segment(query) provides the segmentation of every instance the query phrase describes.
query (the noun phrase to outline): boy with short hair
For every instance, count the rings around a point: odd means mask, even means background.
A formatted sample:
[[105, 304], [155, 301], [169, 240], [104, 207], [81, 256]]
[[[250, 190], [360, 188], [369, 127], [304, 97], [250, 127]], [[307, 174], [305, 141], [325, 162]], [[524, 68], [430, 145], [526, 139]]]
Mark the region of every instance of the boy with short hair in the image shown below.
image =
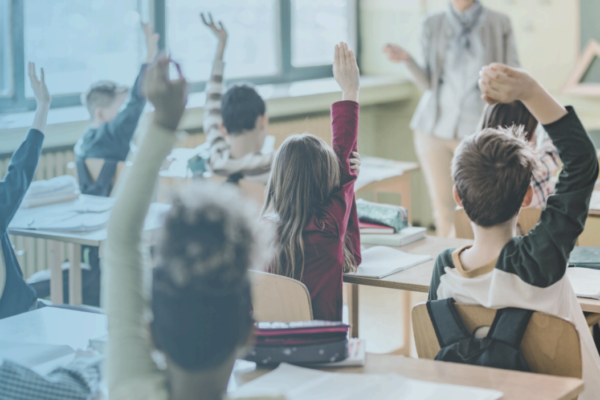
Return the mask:
[[563, 107], [534, 79], [524, 71], [499, 64], [492, 64], [482, 70], [479, 84], [484, 98], [489, 104], [504, 103], [521, 100], [550, 136], [564, 164], [554, 195], [549, 197], [539, 223], [529, 234], [522, 237], [517, 236], [516, 229], [519, 210], [531, 203], [533, 195], [531, 177], [538, 160], [518, 129], [486, 129], [464, 139], [455, 152], [452, 168], [455, 199], [464, 209], [472, 223], [475, 236], [475, 244], [459, 249], [448, 249], [442, 252], [436, 260], [429, 293], [429, 300], [453, 298], [458, 302], [476, 304], [491, 308], [516, 307], [544, 312], [568, 319], [575, 324], [580, 336], [585, 387], [581, 400], [596, 398], [600, 390], [600, 359], [581, 309], [566, 274], [569, 255], [584, 227], [590, 199], [598, 173], [598, 164], [595, 148], [573, 109]]
[[[110, 196], [118, 162], [125, 161], [130, 149], [130, 145], [146, 103], [146, 98], [142, 88], [144, 73], [149, 63], [153, 62], [158, 50], [158, 35], [153, 33], [153, 28], [148, 24], [142, 24], [147, 48], [147, 60], [142, 66], [134, 84], [130, 91], [129, 101], [123, 110], [119, 111], [127, 98], [128, 88], [109, 81], [101, 81], [93, 84], [87, 92], [82, 95], [82, 100], [88, 109], [91, 117], [91, 124], [75, 146], [74, 150], [77, 161], [77, 168], [81, 193], [104, 196]], [[95, 182], [91, 177], [85, 163], [86, 158], [105, 159], [105, 164], [99, 178]]]
[[260, 153], [267, 133], [268, 118], [264, 101], [254, 88], [248, 85], [237, 85], [232, 87], [223, 95], [223, 73], [224, 67], [223, 56], [227, 40], [227, 33], [220, 21], [216, 26], [210, 14], [208, 20], [201, 14], [204, 24], [212, 30], [219, 40], [219, 45], [212, 71], [210, 80], [207, 84], [206, 95], [205, 113], [203, 126], [207, 141], [210, 145], [210, 154], [207, 162], [209, 170], [216, 175], [227, 177], [231, 181], [235, 182], [242, 178], [266, 184], [268, 180], [274, 153], [264, 154]]

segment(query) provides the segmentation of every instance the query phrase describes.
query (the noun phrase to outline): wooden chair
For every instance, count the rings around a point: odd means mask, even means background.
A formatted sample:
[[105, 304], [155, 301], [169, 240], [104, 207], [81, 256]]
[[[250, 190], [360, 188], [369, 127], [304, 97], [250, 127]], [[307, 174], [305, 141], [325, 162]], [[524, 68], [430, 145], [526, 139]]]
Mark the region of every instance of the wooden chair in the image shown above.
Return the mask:
[[309, 321], [313, 319], [313, 315], [310, 295], [305, 285], [300, 281], [286, 277], [258, 271], [249, 271], [252, 288], [254, 316], [255, 320], [259, 322], [282, 322]]
[[[474, 235], [470, 221], [463, 208], [457, 207], [454, 213], [454, 221], [455, 233], [457, 238], [474, 239]], [[540, 219], [542, 209], [538, 208], [526, 208], [521, 210], [518, 219], [518, 229], [521, 234], [526, 234], [536, 226]]]
[[[533, 372], [557, 376], [582, 378], [582, 362], [579, 335], [574, 325], [570, 322], [561, 318], [540, 312], [534, 312], [524, 335], [521, 345], [521, 352]], [[412, 311], [413, 327], [417, 351], [419, 358], [434, 359], [440, 348], [425, 302], [415, 305]], [[479, 327], [491, 325], [496, 313], [496, 309], [490, 309], [475, 305], [460, 304], [456, 303], [456, 307], [465, 326], [470, 333]]]

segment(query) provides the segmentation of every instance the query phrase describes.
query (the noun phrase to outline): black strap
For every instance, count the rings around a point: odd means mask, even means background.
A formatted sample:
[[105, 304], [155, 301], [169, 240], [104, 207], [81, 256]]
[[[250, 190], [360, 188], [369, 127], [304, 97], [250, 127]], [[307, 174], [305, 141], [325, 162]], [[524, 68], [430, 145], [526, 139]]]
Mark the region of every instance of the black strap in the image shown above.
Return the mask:
[[533, 312], [532, 310], [521, 309], [517, 308], [505, 308], [497, 311], [497, 312], [487, 337], [504, 342], [516, 349], [519, 350], [521, 342]]
[[427, 309], [437, 337], [440, 347], [443, 348], [464, 339], [468, 339], [470, 335], [468, 331], [465, 327], [455, 307], [453, 297], [448, 299], [429, 301], [427, 303]]

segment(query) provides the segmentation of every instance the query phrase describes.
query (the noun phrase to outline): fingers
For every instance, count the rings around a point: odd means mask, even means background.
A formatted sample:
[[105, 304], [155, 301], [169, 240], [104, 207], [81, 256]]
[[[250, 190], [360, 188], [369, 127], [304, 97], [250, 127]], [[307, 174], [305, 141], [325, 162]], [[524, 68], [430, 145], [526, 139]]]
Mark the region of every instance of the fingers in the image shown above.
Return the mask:
[[209, 13], [210, 25], [214, 27], [215, 26], [213, 20], [212, 13]]
[[354, 159], [358, 159], [360, 161], [361, 159], [360, 154], [357, 152], [352, 152], [352, 155], [356, 158]]
[[45, 73], [44, 68], [41, 68], [41, 82], [44, 86], [45, 84]]
[[225, 31], [225, 29], [223, 25], [222, 21], [220, 21], [218, 22], [219, 26], [219, 29]]
[[200, 16], [202, 20], [205, 25], [209, 26], [209, 24], [206, 19], [204, 13], [200, 13]]
[[334, 64], [338, 66], [340, 65], [340, 52], [341, 50], [338, 44], [337, 46], [336, 44], [335, 49], [334, 60]]
[[171, 61], [175, 66], [178, 73], [178, 80], [184, 80], [184, 79], [181, 68], [180, 64], [178, 62], [174, 61], [171, 60]]

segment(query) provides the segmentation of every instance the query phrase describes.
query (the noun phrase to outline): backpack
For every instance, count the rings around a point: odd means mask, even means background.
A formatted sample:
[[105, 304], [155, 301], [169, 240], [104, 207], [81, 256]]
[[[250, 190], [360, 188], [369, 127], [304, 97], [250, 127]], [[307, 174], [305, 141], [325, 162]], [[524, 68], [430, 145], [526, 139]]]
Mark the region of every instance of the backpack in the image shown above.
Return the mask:
[[454, 299], [450, 298], [445, 300], [427, 301], [427, 309], [441, 349], [434, 360], [437, 360], [527, 372], [532, 372], [520, 351], [520, 345], [533, 311], [524, 309], [510, 308], [498, 309], [487, 336], [483, 338], [475, 338], [475, 330], [472, 336], [465, 327], [454, 304]]

